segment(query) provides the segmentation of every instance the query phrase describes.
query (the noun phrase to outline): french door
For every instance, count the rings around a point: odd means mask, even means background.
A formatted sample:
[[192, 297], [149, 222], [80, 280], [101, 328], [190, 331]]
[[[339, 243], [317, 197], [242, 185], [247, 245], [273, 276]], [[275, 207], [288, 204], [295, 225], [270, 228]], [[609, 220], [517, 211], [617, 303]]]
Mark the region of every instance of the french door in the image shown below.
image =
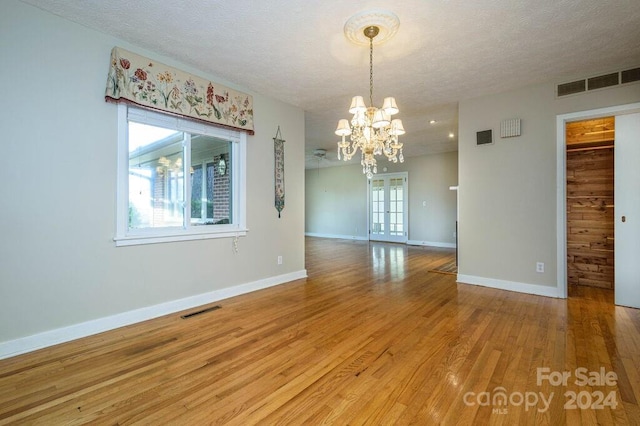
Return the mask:
[[369, 240], [406, 243], [408, 236], [408, 172], [376, 175], [368, 181], [369, 189]]

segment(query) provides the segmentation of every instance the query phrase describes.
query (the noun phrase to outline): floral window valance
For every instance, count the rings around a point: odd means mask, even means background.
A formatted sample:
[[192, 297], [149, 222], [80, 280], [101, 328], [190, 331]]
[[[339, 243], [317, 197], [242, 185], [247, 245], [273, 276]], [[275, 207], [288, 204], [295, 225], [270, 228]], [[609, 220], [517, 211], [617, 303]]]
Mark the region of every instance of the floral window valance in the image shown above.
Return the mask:
[[253, 135], [253, 101], [252, 96], [239, 92], [133, 53], [115, 46], [111, 53], [111, 60], [105, 96], [106, 101], [129, 102], [134, 104], [228, 127], [244, 130]]

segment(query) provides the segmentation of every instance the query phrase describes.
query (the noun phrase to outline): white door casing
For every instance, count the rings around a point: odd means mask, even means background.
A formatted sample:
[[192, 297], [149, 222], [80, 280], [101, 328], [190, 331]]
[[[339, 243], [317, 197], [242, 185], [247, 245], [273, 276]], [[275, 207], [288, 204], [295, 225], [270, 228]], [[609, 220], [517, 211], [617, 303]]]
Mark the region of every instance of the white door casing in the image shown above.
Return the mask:
[[[567, 228], [566, 199], [566, 122], [578, 121], [611, 116], [621, 116], [640, 112], [640, 103], [627, 104], [559, 115], [556, 118], [556, 157], [557, 161], [556, 174], [556, 189], [557, 211], [556, 215], [557, 265], [557, 297], [567, 298], [567, 240], [566, 236]], [[618, 214], [618, 207], [616, 204], [616, 219], [622, 219]], [[615, 263], [618, 263], [617, 247], [615, 247], [616, 253]], [[616, 145], [618, 134], [617, 123], [616, 121]], [[614, 173], [618, 174], [617, 165]], [[636, 160], [636, 164], [640, 163], [640, 160]], [[616, 241], [618, 231], [616, 228]], [[615, 146], [614, 152], [618, 150]]]

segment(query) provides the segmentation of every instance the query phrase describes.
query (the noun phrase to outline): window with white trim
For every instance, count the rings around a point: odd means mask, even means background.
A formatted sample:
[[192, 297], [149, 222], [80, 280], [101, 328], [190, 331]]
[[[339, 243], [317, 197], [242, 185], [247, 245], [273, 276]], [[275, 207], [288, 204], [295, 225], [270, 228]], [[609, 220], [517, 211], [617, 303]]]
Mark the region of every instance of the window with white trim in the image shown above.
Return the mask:
[[225, 237], [236, 237], [246, 234], [245, 193], [246, 136], [244, 132], [221, 128], [173, 116], [120, 104], [118, 112], [118, 177], [116, 246]]

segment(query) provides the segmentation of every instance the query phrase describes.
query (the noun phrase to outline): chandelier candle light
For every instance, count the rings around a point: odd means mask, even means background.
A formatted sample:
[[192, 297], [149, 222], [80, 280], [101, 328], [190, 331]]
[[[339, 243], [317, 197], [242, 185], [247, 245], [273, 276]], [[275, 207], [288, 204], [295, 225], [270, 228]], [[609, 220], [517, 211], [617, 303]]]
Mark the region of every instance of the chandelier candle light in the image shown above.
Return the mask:
[[[349, 112], [354, 115], [351, 120], [340, 119], [335, 133], [343, 138], [338, 143], [338, 160], [342, 156], [346, 162], [360, 149], [363, 172], [368, 178], [372, 178], [373, 174], [377, 173], [377, 164], [375, 156], [385, 155], [391, 161], [395, 163], [404, 161], [402, 150], [403, 144], [397, 138], [405, 133], [401, 119], [390, 119], [393, 115], [399, 112], [395, 98], [391, 97], [384, 98], [382, 108], [373, 107], [373, 39], [380, 33], [382, 24], [390, 23], [391, 31], [384, 26], [384, 34], [387, 38], [394, 34], [399, 24], [397, 17], [389, 12], [377, 11], [367, 15], [357, 15], [350, 19], [345, 26], [345, 32], [349, 38], [354, 39], [350, 31], [365, 19], [372, 17], [377, 24], [366, 25], [361, 33], [369, 40], [370, 78], [369, 95], [370, 107], [366, 106], [362, 96], [353, 96]], [[351, 136], [347, 141], [346, 136]]]

